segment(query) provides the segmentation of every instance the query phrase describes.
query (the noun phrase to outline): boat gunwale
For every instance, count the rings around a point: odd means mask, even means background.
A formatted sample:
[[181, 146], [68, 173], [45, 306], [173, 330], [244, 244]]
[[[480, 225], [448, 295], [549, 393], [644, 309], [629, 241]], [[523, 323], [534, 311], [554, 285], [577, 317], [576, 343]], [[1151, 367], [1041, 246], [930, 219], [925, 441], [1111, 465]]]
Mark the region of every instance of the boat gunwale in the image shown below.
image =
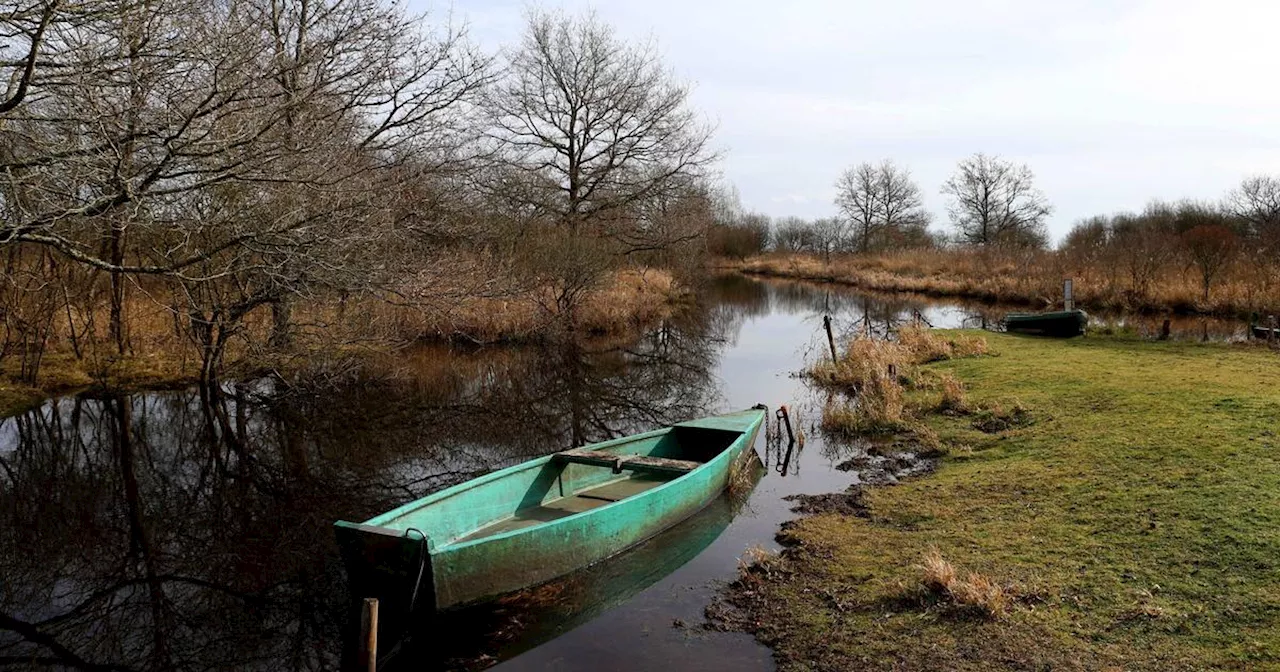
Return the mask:
[[[560, 450], [546, 455], [512, 465], [463, 482], [406, 503], [396, 508], [369, 519], [360, 524], [396, 530], [386, 524], [407, 514], [474, 488], [551, 461]], [[597, 443], [592, 445], [604, 447], [611, 447], [626, 443], [644, 439], [670, 432], [673, 427], [664, 427], [658, 429]], [[427, 538], [431, 540], [431, 535], [426, 533]], [[440, 546], [449, 545], [448, 541]]]
[[1025, 312], [1020, 312], [1006, 313], [1004, 320], [1013, 319], [1017, 320], [1034, 319], [1059, 319], [1087, 317], [1087, 312], [1078, 309], [1070, 311]]
[[[655, 495], [695, 474], [699, 473], [731, 454], [740, 442], [745, 442], [751, 426], [743, 430], [720, 430], [731, 431], [739, 435], [732, 442], [718, 453], [715, 457], [696, 468], [666, 481], [655, 487], [625, 498], [610, 502], [605, 505], [539, 524], [482, 537], [459, 543], [448, 543], [442, 544], [431, 551], [433, 555], [473, 546], [479, 544], [552, 529], [557, 526], [570, 524], [585, 516], [591, 515], [606, 511], [611, 507], [625, 503], [639, 501]], [[764, 415], [762, 410], [760, 422], [763, 423]], [[552, 459], [555, 453], [544, 459]]]

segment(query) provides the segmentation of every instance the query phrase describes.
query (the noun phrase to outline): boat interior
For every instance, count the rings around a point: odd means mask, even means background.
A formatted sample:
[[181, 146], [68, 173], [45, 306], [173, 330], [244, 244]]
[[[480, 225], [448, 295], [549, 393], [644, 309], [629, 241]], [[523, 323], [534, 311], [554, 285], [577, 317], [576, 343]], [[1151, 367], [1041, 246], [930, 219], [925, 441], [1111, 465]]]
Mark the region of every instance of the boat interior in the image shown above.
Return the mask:
[[677, 426], [662, 432], [556, 453], [548, 460], [531, 463], [529, 467], [460, 491], [415, 510], [400, 512], [395, 518], [368, 522], [392, 528], [430, 530], [437, 547], [464, 543], [557, 520], [636, 496], [686, 474], [727, 449], [742, 433], [709, 428]]

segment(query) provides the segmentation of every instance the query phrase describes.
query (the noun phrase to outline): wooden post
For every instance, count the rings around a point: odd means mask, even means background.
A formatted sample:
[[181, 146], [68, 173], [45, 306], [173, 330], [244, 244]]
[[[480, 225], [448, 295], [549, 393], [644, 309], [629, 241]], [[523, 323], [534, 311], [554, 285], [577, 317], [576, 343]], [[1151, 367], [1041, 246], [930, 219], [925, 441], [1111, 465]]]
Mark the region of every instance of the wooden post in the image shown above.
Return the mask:
[[1268, 338], [1268, 343], [1274, 344], [1277, 334], [1276, 335], [1278, 324], [1277, 317], [1274, 315], [1270, 315], [1268, 321], [1269, 325]]
[[824, 323], [824, 327], [828, 341], [833, 364], [835, 364], [838, 360], [837, 352], [833, 336], [831, 325], [831, 319], [829, 315], [824, 315], [823, 321]]
[[1169, 339], [1171, 330], [1171, 320], [1166, 318], [1163, 322], [1161, 328], [1159, 339], [1163, 341]]
[[779, 418], [785, 426], [788, 435], [789, 445], [795, 442], [794, 434], [790, 423], [788, 407], [785, 405], [781, 405], [777, 412]]
[[378, 600], [374, 598], [366, 598], [363, 602], [361, 617], [360, 662], [360, 669], [370, 672], [377, 672], [377, 642], [378, 620]]
[[1063, 280], [1064, 310], [1067, 311], [1072, 311], [1074, 306], [1073, 293], [1073, 281], [1070, 277]]

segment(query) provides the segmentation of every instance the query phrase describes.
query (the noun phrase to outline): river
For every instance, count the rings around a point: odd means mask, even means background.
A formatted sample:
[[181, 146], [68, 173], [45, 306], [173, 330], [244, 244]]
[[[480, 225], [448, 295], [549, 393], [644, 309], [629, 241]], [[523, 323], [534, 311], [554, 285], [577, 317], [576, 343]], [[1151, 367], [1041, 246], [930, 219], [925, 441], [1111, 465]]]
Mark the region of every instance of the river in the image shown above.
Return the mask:
[[[416, 627], [386, 669], [490, 668], [505, 670], [672, 669], [772, 670], [771, 652], [748, 636], [705, 629], [703, 611], [752, 545], [772, 548], [778, 526], [793, 515], [787, 495], [841, 491], [860, 476], [833, 468], [861, 447], [825, 441], [814, 426], [822, 400], [794, 374], [827, 351], [821, 316], [831, 314], [841, 340], [860, 332], [883, 333], [904, 321], [921, 319], [936, 327], [995, 325], [1004, 309], [911, 297], [870, 296], [845, 288], [727, 276], [710, 283], [697, 309], [626, 344], [462, 350], [428, 345], [407, 351], [398, 367], [379, 372], [333, 367], [286, 381], [270, 379], [227, 385], [214, 403], [193, 390], [62, 397], [0, 425], [0, 664], [20, 669], [205, 670], [327, 670], [341, 667], [351, 635], [349, 601], [330, 526], [335, 519], [361, 520], [449, 485], [555, 450], [759, 403], [792, 405], [806, 440], [788, 454], [774, 428], [755, 445], [762, 462], [754, 488], [721, 499], [690, 520], [632, 551], [560, 581]], [[1174, 323], [1174, 337], [1232, 339], [1243, 335], [1239, 324], [1187, 318]], [[1105, 323], [1150, 336], [1159, 320], [1105, 316]]]

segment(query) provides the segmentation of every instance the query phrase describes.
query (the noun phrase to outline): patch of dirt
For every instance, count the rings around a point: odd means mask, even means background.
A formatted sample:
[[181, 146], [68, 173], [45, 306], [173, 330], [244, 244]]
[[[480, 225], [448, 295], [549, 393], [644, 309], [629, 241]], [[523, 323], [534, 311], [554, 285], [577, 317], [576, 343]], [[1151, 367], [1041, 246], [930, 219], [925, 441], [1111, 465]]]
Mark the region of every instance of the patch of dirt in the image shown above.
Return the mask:
[[946, 451], [910, 437], [901, 437], [892, 441], [871, 444], [837, 465], [838, 470], [855, 473], [858, 483], [868, 485], [894, 485], [904, 478], [926, 474], [937, 468], [938, 460]]
[[869, 508], [865, 503], [861, 485], [853, 485], [843, 493], [830, 493], [815, 495], [808, 495], [802, 494], [785, 497], [784, 501], [792, 501], [797, 503], [792, 510], [805, 515], [832, 514], [869, 518]]
[[1017, 406], [1006, 412], [999, 408], [981, 410], [976, 413], [971, 425], [977, 430], [990, 434], [995, 434], [1016, 428], [1026, 427], [1034, 424], [1035, 420], [1028, 409], [1021, 406]]

